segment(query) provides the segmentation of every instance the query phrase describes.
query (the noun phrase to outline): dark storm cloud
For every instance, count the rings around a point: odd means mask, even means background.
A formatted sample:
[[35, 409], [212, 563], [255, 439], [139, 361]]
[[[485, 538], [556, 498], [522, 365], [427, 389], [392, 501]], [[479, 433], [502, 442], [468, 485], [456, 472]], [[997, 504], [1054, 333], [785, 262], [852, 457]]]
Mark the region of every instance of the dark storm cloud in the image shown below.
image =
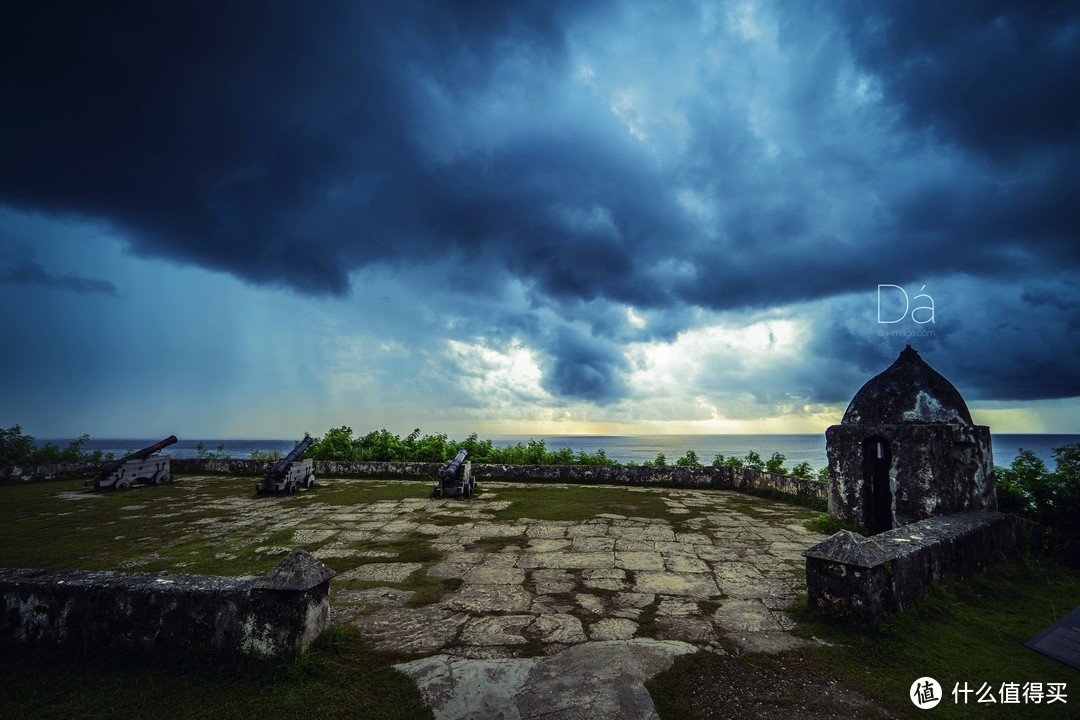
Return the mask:
[[19, 284], [35, 285], [60, 289], [86, 294], [102, 294], [115, 297], [119, 296], [116, 286], [108, 281], [76, 275], [70, 273], [58, 276], [50, 273], [37, 263], [27, 259], [23, 259], [17, 262], [0, 268], [0, 282]]
[[[100, 219], [123, 231], [133, 252], [223, 270], [252, 283], [283, 286], [311, 295], [363, 294], [349, 279], [359, 269], [448, 261], [492, 282], [519, 282], [554, 319], [508, 318], [479, 304], [469, 327], [488, 338], [515, 326], [546, 356], [545, 388], [559, 395], [606, 403], [626, 392], [619, 346], [631, 340], [670, 339], [691, 322], [694, 307], [736, 312], [872, 289], [877, 282], [917, 283], [925, 274], [1003, 277], [1074, 272], [1078, 263], [1078, 101], [1080, 6], [1073, 4], [859, 4], [846, 13], [807, 4], [760, 7], [762, 24], [777, 23], [776, 49], [756, 52], [754, 23], [733, 31], [734, 5], [722, 6], [713, 28], [707, 10], [690, 3], [642, 13], [620, 3], [263, 3], [117, 3], [22, 4], [0, 11], [0, 91], [10, 112], [0, 113], [0, 201], [13, 207]], [[627, 322], [625, 304], [650, 321], [642, 328]]]
[[[889, 366], [907, 343], [916, 348], [933, 367], [953, 382], [967, 400], [1004, 400], [1027, 401], [1054, 398], [1080, 397], [1080, 366], [1074, 361], [1077, 335], [1080, 330], [1080, 286], [1073, 279], [1045, 279], [1038, 284], [998, 282], [972, 277], [930, 278], [928, 289], [935, 299], [937, 322], [920, 325], [907, 320], [893, 325], [876, 325], [876, 307], [873, 295], [851, 297], [830, 303], [814, 321], [816, 329], [808, 349], [815, 362], [794, 370], [792, 376], [812, 389], [810, 398], [820, 402], [847, 402], [862, 383]], [[866, 326], [877, 327], [877, 333], [865, 333]], [[808, 368], [817, 374], [808, 377]]]
[[545, 380], [545, 389], [559, 396], [572, 397], [604, 404], [622, 397], [626, 390], [619, 379], [619, 372], [626, 369], [625, 359], [610, 344], [599, 341], [571, 326], [566, 326], [558, 329], [552, 348], [554, 359]]
[[989, 157], [1002, 160], [1030, 152], [1045, 153], [1063, 149], [1075, 154], [1080, 116], [1080, 96], [1071, 90], [1080, 86], [1080, 15], [1076, 3], [1066, 0], [1032, 3], [1003, 0], [973, 3], [943, 3], [930, 0], [895, 0], [888, 2], [850, 4], [850, 35], [857, 58], [880, 76], [888, 96], [899, 102], [910, 123], [929, 129]]

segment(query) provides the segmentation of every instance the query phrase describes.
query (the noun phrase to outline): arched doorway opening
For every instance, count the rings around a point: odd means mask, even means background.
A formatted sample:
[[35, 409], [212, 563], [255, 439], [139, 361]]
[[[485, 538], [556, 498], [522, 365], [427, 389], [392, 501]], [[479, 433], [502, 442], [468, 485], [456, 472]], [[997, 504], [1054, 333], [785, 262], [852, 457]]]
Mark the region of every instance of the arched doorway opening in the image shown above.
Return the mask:
[[866, 501], [865, 524], [870, 531], [875, 534], [891, 529], [893, 525], [892, 508], [893, 501], [889, 473], [891, 465], [891, 449], [888, 440], [879, 436], [873, 436], [863, 441], [864, 489]]

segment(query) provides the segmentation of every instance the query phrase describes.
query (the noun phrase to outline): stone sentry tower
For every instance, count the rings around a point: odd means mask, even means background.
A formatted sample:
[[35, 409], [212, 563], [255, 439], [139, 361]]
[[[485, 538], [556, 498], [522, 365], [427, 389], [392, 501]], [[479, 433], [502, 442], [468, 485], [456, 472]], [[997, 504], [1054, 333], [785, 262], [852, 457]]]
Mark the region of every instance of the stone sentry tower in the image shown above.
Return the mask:
[[826, 430], [829, 477], [829, 513], [835, 517], [862, 524], [873, 534], [938, 515], [979, 510], [997, 510], [990, 432], [987, 426], [975, 426], [963, 397], [949, 381], [929, 366], [909, 344], [890, 367], [870, 380], [855, 394], [840, 423]]

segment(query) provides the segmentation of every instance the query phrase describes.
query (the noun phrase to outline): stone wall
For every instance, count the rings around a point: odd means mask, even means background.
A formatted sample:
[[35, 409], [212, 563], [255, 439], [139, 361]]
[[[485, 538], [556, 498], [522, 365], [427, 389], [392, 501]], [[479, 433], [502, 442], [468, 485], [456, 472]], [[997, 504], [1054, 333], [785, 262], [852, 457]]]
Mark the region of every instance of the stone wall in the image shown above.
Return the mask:
[[[676, 467], [557, 465], [503, 465], [472, 463], [473, 472], [479, 484], [486, 480], [644, 486], [659, 486], [772, 491], [794, 495], [804, 499], [824, 498], [828, 495], [825, 483], [749, 469], [726, 467]], [[440, 463], [315, 461], [316, 477], [380, 477], [429, 480], [434, 482]], [[262, 476], [274, 463], [269, 461], [172, 458], [171, 468], [174, 475], [207, 473], [254, 477]], [[92, 477], [97, 469], [94, 465], [54, 466], [38, 474], [38, 479]], [[31, 479], [31, 473], [24, 469], [17, 473], [6, 473], [0, 469], [0, 483]]]
[[963, 578], [982, 571], [991, 564], [1019, 549], [1019, 520], [1014, 516], [992, 511], [940, 516], [926, 519], [868, 537], [848, 531], [839, 532], [805, 552], [808, 595], [811, 606], [827, 609], [839, 615], [870, 622], [885, 612], [898, 612], [947, 574]]
[[97, 463], [77, 463], [75, 464], [55, 464], [38, 466], [16, 467], [6, 467], [0, 468], [0, 485], [31, 481], [61, 479], [69, 479], [94, 476], [101, 464]]
[[232, 578], [209, 576], [77, 571], [48, 572], [36, 570], [0, 568], [0, 642], [70, 642], [80, 644], [120, 644], [195, 651], [210, 647], [260, 656], [270, 656], [307, 648], [329, 623], [329, 582], [335, 573], [303, 550], [295, 550], [272, 570], [262, 577]]

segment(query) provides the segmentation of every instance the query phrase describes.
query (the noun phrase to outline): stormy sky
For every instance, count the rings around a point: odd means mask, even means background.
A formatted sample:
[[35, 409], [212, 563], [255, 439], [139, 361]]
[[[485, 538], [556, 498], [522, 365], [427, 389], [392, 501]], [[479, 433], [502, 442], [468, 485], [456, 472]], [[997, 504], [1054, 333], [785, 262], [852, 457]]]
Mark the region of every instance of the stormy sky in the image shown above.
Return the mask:
[[151, 3], [7, 3], [0, 12], [0, 285], [4, 350], [0, 357], [0, 425], [20, 424], [34, 435], [292, 437], [337, 426], [462, 433], [817, 432], [838, 421], [853, 393], [910, 343], [966, 397], [977, 421], [1003, 432], [1080, 433], [1080, 5], [1069, 2], [587, 2]]

